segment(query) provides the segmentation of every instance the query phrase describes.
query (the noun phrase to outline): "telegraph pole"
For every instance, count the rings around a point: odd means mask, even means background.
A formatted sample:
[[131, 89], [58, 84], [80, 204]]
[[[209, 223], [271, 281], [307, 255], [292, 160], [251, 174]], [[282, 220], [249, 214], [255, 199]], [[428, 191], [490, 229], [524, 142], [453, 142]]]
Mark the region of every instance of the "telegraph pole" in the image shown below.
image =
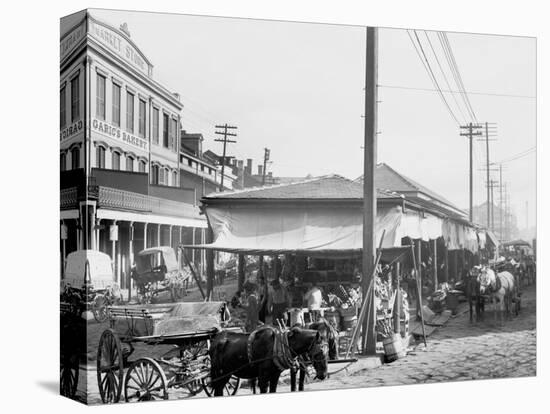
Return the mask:
[[489, 182], [490, 190], [490, 211], [491, 213], [490, 218], [491, 218], [489, 222], [490, 224], [490, 230], [494, 232], [494, 196], [493, 192], [494, 188], [498, 182], [497, 180], [492, 180], [492, 178]]
[[223, 135], [223, 139], [215, 139], [216, 142], [223, 142], [223, 146], [222, 165], [221, 175], [220, 192], [223, 192], [224, 174], [226, 158], [226, 147], [228, 143], [236, 143], [236, 141], [228, 139], [228, 137], [234, 137], [238, 136], [234, 133], [228, 131], [230, 130], [234, 130], [238, 128], [235, 126], [230, 126], [227, 124], [222, 125], [216, 125], [215, 128], [220, 130], [215, 131], [215, 134]]
[[[470, 159], [469, 166], [469, 219], [471, 223], [473, 220], [473, 136], [481, 136], [483, 132], [477, 131], [482, 126], [478, 125], [474, 125], [471, 121], [469, 124], [464, 126], [460, 126], [460, 128], [468, 131], [464, 133], [460, 133], [460, 136], [465, 136], [469, 138], [469, 155]], [[473, 131], [476, 130], [476, 132]]]
[[375, 226], [377, 210], [377, 201], [374, 177], [377, 159], [377, 89], [378, 55], [378, 29], [374, 27], [366, 27], [366, 62], [365, 85], [365, 112], [364, 167], [363, 226], [362, 288], [364, 306], [369, 306], [362, 324], [362, 350], [365, 355], [376, 355], [376, 333], [375, 329], [376, 313], [376, 307], [374, 298], [374, 288], [370, 289], [370, 294], [367, 298], [368, 288], [372, 277], [377, 278], [374, 269], [375, 239], [376, 232]]
[[490, 201], [491, 203], [490, 184], [490, 154], [489, 141], [495, 141], [490, 139], [489, 130], [491, 124], [486, 121], [484, 125], [485, 133], [485, 138], [478, 140], [479, 141], [485, 141], [486, 145], [486, 175], [487, 197], [487, 227], [490, 228], [491, 219], [490, 221], [491, 213], [491, 208]]
[[267, 163], [270, 158], [270, 151], [268, 148], [264, 148], [264, 156], [263, 167], [262, 186], [266, 185], [265, 184], [266, 173]]

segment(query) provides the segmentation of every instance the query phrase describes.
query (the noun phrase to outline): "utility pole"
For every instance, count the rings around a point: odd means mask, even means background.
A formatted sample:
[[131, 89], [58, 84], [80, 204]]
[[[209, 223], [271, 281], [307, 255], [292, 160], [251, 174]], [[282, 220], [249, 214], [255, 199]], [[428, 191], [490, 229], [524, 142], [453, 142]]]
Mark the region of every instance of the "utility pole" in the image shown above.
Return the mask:
[[223, 139], [215, 139], [216, 142], [223, 142], [222, 168], [221, 173], [220, 192], [223, 192], [224, 174], [226, 159], [226, 147], [227, 143], [236, 143], [236, 140], [231, 140], [227, 137], [234, 137], [238, 136], [234, 133], [228, 131], [230, 130], [234, 130], [238, 128], [235, 126], [230, 126], [227, 124], [222, 125], [216, 125], [215, 128], [220, 130], [215, 131], [215, 134], [223, 135]]
[[371, 275], [376, 278], [374, 270], [375, 240], [376, 231], [375, 226], [377, 210], [377, 198], [374, 177], [377, 159], [377, 109], [378, 31], [377, 27], [366, 27], [366, 61], [365, 84], [365, 117], [364, 160], [363, 235], [362, 282], [363, 302], [369, 306], [362, 327], [362, 350], [365, 355], [376, 355], [376, 333], [375, 329], [376, 311], [374, 288], [370, 290], [370, 297], [367, 296]]
[[491, 226], [491, 206], [492, 200], [491, 202], [490, 185], [490, 152], [489, 141], [495, 141], [489, 139], [489, 132], [490, 124], [486, 121], [484, 125], [485, 127], [485, 138], [477, 141], [485, 141], [486, 145], [486, 175], [487, 197], [487, 228], [493, 229]]
[[[460, 136], [467, 136], [469, 139], [469, 176], [469, 218], [470, 222], [473, 222], [473, 136], [481, 136], [483, 132], [477, 131], [482, 126], [478, 125], [474, 125], [471, 121], [469, 124], [464, 126], [460, 126], [460, 128], [468, 131], [464, 133], [460, 133]], [[473, 131], [476, 130], [476, 132]]]
[[499, 181], [491, 179], [489, 182], [490, 190], [490, 226], [490, 230], [494, 232], [494, 196], [493, 192], [494, 188], [498, 182]]
[[270, 151], [268, 148], [264, 148], [264, 156], [263, 167], [262, 186], [266, 185], [265, 184], [266, 173], [267, 163], [270, 158]]

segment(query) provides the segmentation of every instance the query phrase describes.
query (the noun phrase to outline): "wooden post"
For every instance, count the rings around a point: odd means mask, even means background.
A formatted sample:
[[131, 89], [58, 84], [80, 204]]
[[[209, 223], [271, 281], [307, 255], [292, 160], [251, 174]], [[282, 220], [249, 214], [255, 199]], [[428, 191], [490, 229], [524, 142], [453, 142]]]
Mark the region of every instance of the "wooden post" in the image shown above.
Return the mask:
[[434, 291], [437, 290], [438, 286], [438, 270], [437, 249], [437, 239], [434, 239], [433, 244], [433, 275]]
[[449, 280], [449, 259], [448, 248], [447, 244], [445, 244], [444, 248], [445, 260], [444, 258], [445, 262], [444, 272], [445, 282], [448, 282]]
[[421, 238], [417, 242], [417, 277], [416, 281], [418, 289], [417, 300], [417, 314], [419, 311], [422, 316], [422, 299], [421, 301], [422, 293], [422, 267], [421, 244]]
[[128, 302], [131, 302], [132, 290], [132, 283], [131, 270], [134, 260], [134, 245], [133, 241], [134, 237], [134, 223], [135, 222], [131, 221], [129, 227], [129, 251], [128, 260], [129, 262], [127, 267], [128, 269]]
[[[210, 301], [212, 298], [214, 283], [214, 251], [210, 249], [206, 249], [206, 254], [206, 301]], [[206, 233], [207, 243], [213, 243], [213, 230], [209, 227]]]
[[[378, 33], [376, 27], [367, 27], [366, 34], [366, 62], [365, 85], [365, 128], [364, 151], [364, 163], [363, 236], [362, 281], [363, 301], [368, 300], [367, 293], [371, 279], [376, 277], [373, 267], [374, 265], [376, 228], [375, 228], [377, 209], [377, 198], [374, 178], [377, 159], [377, 107]], [[368, 316], [363, 322], [362, 331], [362, 350], [365, 355], [376, 355], [376, 349], [376, 306], [374, 298], [374, 289], [370, 290], [370, 312], [366, 312]]]
[[238, 291], [242, 291], [245, 280], [245, 257], [243, 254], [239, 254], [238, 257]]
[[393, 309], [394, 333], [399, 334], [400, 332], [400, 323], [401, 305], [401, 301], [400, 280], [400, 262], [395, 262], [394, 272], [396, 280], [396, 290], [395, 303]]

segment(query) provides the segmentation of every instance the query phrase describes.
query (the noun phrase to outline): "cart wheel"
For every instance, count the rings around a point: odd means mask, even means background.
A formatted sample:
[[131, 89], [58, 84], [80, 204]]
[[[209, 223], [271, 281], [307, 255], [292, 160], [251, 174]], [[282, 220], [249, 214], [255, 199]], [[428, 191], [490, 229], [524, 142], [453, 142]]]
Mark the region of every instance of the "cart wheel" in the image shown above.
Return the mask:
[[121, 395], [124, 370], [122, 347], [121, 342], [116, 333], [111, 329], [107, 329], [103, 333], [100, 339], [97, 356], [97, 375], [100, 394], [103, 403], [115, 403], [119, 401]]
[[76, 394], [79, 376], [79, 359], [77, 355], [72, 355], [68, 357], [64, 355], [62, 358], [60, 372], [60, 394], [65, 397], [74, 398], [75, 394]]
[[[237, 394], [240, 384], [240, 378], [232, 375], [229, 380], [226, 384], [223, 391], [223, 396], [232, 396]], [[211, 383], [210, 375], [209, 375], [201, 380], [203, 388], [208, 397], [212, 397], [214, 394], [214, 389]], [[210, 371], [210, 361], [209, 357], [205, 357], [205, 363]]]
[[103, 323], [108, 319], [107, 304], [107, 300], [105, 296], [99, 293], [94, 299], [92, 307], [92, 312], [95, 320], [99, 323]]
[[166, 386], [167, 382], [166, 376], [158, 363], [154, 360], [150, 358], [142, 358], [132, 363], [126, 374], [124, 385], [125, 398], [125, 402], [164, 400], [168, 399], [168, 395]]
[[201, 380], [196, 380], [187, 384], [186, 387], [191, 395], [196, 395], [200, 393], [203, 389], [203, 384]]

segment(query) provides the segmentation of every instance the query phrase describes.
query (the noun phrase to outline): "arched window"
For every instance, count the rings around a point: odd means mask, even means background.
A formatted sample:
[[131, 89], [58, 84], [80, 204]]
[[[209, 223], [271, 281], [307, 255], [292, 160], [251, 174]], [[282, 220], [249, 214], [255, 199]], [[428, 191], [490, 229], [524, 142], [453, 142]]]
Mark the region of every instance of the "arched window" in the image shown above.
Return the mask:
[[112, 154], [112, 169], [115, 170], [120, 170], [120, 158], [121, 156], [119, 152], [115, 151], [113, 151]]
[[172, 186], [174, 186], [174, 187], [178, 185], [177, 182], [177, 173], [178, 172], [174, 171], [172, 173]]
[[72, 149], [71, 154], [71, 168], [74, 170], [79, 168], [80, 166], [80, 152], [78, 147], [76, 147]]
[[141, 173], [145, 173], [146, 171], [146, 162], [142, 160], [139, 163], [139, 172]]
[[164, 168], [160, 168], [159, 171], [159, 175], [158, 184], [164, 184], [165, 182], [165, 170]]
[[96, 151], [96, 167], [104, 169], [105, 167], [105, 148], [102, 146], [97, 146]]
[[157, 165], [152, 165], [151, 168], [151, 183], [154, 184], [159, 184], [159, 166]]
[[134, 159], [132, 156], [128, 156], [126, 159], [126, 170], [129, 171], [133, 172], [134, 170]]
[[60, 154], [60, 171], [65, 171], [66, 169], [66, 153], [64, 152]]

